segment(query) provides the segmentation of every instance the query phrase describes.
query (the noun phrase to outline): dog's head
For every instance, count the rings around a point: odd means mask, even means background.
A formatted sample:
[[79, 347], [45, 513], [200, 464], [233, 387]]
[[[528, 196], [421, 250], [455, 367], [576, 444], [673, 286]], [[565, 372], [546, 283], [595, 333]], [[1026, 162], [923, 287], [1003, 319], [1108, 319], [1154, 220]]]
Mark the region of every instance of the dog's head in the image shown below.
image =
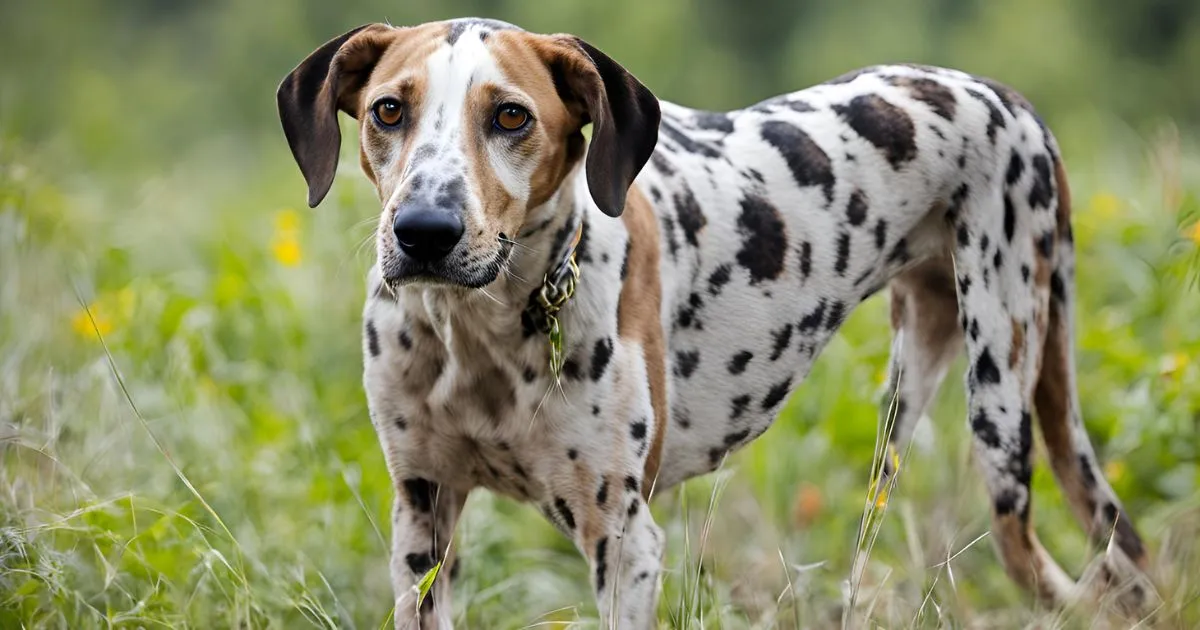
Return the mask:
[[307, 183], [309, 205], [315, 207], [328, 193], [336, 169], [340, 144], [337, 111], [345, 112], [359, 121], [361, 166], [376, 188], [383, 206], [376, 240], [380, 273], [390, 286], [422, 281], [471, 287], [484, 287], [496, 278], [529, 211], [548, 201], [583, 155], [585, 144], [581, 128], [592, 122], [592, 139], [585, 167], [590, 194], [599, 208], [613, 217], [622, 213], [628, 189], [658, 141], [659, 106], [653, 94], [616, 62], [578, 38], [564, 35], [537, 35], [491, 20], [457, 20], [404, 28], [375, 24], [357, 28], [319, 47], [283, 80], [276, 95], [285, 135]]

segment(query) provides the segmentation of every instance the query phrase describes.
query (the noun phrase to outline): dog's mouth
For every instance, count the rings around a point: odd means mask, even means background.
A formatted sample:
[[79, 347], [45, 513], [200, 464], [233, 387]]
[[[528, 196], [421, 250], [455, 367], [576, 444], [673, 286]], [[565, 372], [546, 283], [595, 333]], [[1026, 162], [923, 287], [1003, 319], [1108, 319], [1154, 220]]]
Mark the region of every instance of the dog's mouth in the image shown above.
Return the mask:
[[457, 287], [468, 289], [481, 289], [493, 283], [506, 271], [511, 260], [515, 242], [501, 234], [498, 239], [498, 246], [488, 254], [451, 256], [433, 261], [422, 261], [400, 254], [390, 256], [380, 264], [383, 283], [394, 295], [401, 287], [419, 285]]

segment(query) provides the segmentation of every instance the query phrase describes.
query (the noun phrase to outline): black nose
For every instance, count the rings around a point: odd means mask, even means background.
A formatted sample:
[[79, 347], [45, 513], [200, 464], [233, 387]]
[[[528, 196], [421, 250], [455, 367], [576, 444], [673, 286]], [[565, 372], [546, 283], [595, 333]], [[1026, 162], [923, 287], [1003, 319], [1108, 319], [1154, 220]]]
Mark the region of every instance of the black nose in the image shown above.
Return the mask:
[[464, 225], [458, 213], [431, 205], [422, 204], [406, 205], [400, 207], [394, 219], [393, 230], [401, 249], [409, 256], [417, 260], [430, 261], [442, 258], [452, 250], [461, 238], [464, 231]]

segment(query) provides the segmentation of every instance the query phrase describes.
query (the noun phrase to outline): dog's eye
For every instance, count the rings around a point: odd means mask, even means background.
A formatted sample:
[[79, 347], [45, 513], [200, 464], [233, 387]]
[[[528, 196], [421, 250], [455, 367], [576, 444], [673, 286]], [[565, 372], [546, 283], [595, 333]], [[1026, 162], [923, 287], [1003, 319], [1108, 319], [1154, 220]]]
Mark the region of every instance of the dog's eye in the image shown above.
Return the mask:
[[401, 122], [403, 115], [402, 106], [396, 99], [386, 98], [375, 103], [372, 109], [374, 117], [379, 124], [386, 127], [393, 127], [397, 125]]
[[499, 107], [495, 114], [493, 123], [495, 127], [503, 131], [510, 132], [518, 131], [527, 126], [532, 117], [527, 110], [519, 105], [511, 104], [504, 104]]

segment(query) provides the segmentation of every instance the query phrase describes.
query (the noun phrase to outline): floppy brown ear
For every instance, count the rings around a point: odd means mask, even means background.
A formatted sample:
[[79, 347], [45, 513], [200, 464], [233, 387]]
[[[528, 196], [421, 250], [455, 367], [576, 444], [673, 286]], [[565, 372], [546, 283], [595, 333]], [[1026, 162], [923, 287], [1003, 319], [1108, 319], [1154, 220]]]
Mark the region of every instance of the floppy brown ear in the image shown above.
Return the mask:
[[592, 197], [599, 208], [611, 217], [619, 216], [623, 211], [628, 189], [653, 152], [657, 142], [660, 117], [660, 108], [657, 98], [629, 72], [598, 49], [576, 37], [565, 37], [566, 43], [572, 50], [558, 60], [559, 67], [554, 68], [555, 79], [562, 81], [570, 94], [582, 102], [588, 118], [593, 124], [592, 137], [585, 164], [587, 180]]
[[308, 185], [308, 205], [315, 208], [327, 194], [332, 184], [337, 166], [341, 136], [337, 118], [338, 109], [357, 117], [357, 96], [374, 66], [391, 40], [392, 27], [380, 23], [358, 27], [328, 42], [313, 52], [282, 80], [277, 90], [277, 105], [284, 132], [294, 157]]

